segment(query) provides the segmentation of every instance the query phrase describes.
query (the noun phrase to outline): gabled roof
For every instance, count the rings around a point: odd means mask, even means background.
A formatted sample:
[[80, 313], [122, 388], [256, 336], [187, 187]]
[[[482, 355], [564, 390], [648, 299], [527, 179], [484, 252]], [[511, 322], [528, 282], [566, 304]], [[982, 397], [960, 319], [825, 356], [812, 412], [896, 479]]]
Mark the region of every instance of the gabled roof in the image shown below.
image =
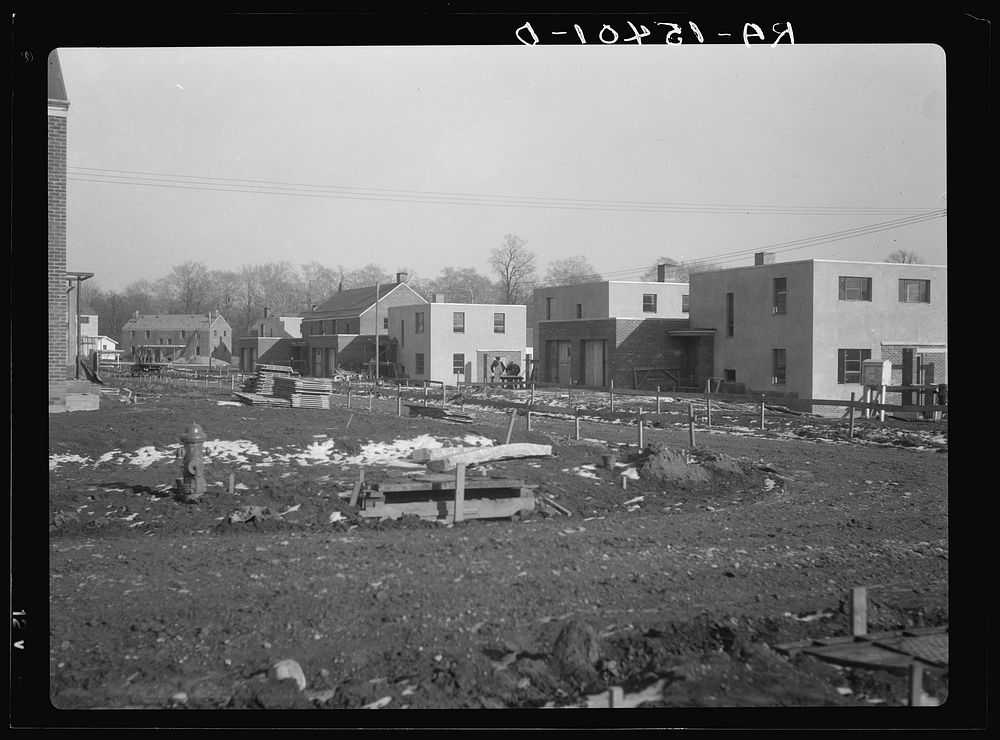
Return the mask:
[[210, 324], [209, 316], [205, 314], [159, 314], [157, 315], [143, 315], [129, 319], [124, 325], [122, 330], [152, 330], [169, 331], [188, 330], [195, 331], [208, 328]]
[[410, 291], [416, 293], [404, 283], [389, 283], [378, 286], [378, 293], [376, 298], [376, 285], [345, 290], [335, 294], [317, 307], [315, 312], [311, 311], [303, 312], [302, 317], [307, 320], [312, 319], [350, 318], [358, 316], [375, 305], [376, 300], [382, 300], [391, 292], [401, 286]]
[[47, 95], [49, 103], [59, 103], [67, 106], [68, 101], [60, 65], [57, 52], [54, 50], [49, 54], [47, 68]]

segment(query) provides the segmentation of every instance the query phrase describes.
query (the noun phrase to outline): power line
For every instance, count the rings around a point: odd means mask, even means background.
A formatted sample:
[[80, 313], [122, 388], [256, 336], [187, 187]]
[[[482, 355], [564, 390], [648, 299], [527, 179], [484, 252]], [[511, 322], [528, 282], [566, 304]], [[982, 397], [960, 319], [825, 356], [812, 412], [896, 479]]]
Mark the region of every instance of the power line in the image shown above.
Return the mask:
[[287, 183], [275, 181], [207, 177], [81, 167], [68, 167], [72, 181], [254, 194], [420, 203], [438, 203], [454, 205], [471, 205], [638, 212], [696, 213], [832, 215], [923, 214], [929, 209], [913, 208], [771, 205], [724, 204], [557, 198], [531, 196], [487, 195], [434, 191], [424, 191]]

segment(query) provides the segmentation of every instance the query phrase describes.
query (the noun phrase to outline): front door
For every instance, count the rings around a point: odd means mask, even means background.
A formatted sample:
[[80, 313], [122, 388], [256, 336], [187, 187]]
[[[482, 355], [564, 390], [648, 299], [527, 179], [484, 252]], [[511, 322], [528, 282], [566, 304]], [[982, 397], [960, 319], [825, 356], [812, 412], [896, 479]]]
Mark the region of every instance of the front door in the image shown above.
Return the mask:
[[327, 348], [327, 363], [326, 367], [327, 371], [326, 376], [331, 377], [334, 375], [337, 364], [337, 353], [336, 348]]
[[323, 355], [322, 348], [314, 348], [313, 355], [313, 371], [312, 373], [313, 377], [323, 377], [322, 369]]
[[583, 375], [583, 383], [588, 386], [602, 387], [605, 383], [605, 340], [583, 340], [582, 345]]

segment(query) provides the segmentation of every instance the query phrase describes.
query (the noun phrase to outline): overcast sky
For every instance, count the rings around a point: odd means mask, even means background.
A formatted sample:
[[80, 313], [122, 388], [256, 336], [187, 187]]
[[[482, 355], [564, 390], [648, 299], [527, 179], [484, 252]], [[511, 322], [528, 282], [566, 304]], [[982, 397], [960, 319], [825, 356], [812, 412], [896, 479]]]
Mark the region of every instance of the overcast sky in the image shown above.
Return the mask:
[[659, 257], [724, 260], [725, 267], [752, 264], [752, 252], [774, 248], [779, 261], [810, 258], [879, 261], [898, 248], [916, 251], [930, 264], [946, 264], [945, 54], [937, 45], [770, 45], [589, 46], [150, 48], [60, 48], [58, 52], [70, 105], [68, 121], [68, 270], [90, 271], [103, 289], [121, 289], [138, 278], [156, 280], [182, 261], [197, 260], [216, 270], [269, 261], [313, 262], [353, 269], [371, 262], [433, 278], [443, 267], [474, 267], [488, 275], [487, 253], [515, 233], [536, 253], [542, 271], [550, 260], [583, 255], [608, 279], [633, 279]]

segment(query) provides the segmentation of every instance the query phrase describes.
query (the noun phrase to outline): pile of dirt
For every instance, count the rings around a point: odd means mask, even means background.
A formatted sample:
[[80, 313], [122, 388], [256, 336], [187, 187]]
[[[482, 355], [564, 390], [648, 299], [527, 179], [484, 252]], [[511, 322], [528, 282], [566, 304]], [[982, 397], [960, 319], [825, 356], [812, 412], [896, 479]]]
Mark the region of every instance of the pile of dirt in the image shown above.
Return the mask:
[[671, 447], [663, 444], [649, 445], [634, 459], [634, 463], [641, 478], [663, 485], [689, 487], [709, 482], [715, 478], [745, 477], [751, 471], [751, 466], [747, 463], [722, 454], [703, 449], [691, 449]]

